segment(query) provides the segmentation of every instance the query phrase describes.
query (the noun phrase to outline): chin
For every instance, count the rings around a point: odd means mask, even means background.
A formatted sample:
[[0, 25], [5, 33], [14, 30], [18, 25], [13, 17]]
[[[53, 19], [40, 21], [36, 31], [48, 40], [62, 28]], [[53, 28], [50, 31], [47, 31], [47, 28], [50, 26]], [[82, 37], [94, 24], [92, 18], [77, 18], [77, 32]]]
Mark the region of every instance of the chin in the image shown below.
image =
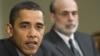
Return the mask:
[[67, 35], [68, 33], [68, 35], [72, 34], [76, 32], [76, 29], [66, 29], [62, 31]]
[[73, 34], [74, 33], [76, 32], [76, 29], [71, 29], [69, 32]]
[[30, 53], [32, 52], [25, 54], [25, 56], [28, 56], [33, 55], [37, 52], [34, 52]]
[[35, 54], [37, 50], [27, 50], [24, 52], [25, 56], [35, 55], [33, 54]]

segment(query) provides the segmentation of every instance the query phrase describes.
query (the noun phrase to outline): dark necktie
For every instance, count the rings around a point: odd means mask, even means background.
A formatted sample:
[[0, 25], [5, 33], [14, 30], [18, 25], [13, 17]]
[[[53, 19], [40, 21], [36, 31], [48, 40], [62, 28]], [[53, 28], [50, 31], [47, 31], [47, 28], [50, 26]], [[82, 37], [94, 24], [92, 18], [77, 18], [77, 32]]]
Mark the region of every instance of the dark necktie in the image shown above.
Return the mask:
[[72, 39], [70, 39], [69, 42], [71, 49], [75, 56], [81, 56], [79, 52], [74, 46], [73, 41], [72, 43]]

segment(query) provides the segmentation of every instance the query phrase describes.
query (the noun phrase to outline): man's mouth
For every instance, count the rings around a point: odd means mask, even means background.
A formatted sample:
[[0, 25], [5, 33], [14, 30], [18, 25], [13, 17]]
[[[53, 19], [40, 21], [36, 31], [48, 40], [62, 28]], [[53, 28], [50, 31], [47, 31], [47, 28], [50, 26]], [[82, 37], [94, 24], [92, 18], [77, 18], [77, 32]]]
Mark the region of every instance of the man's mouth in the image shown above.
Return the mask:
[[34, 41], [29, 41], [25, 43], [29, 48], [36, 48], [38, 44], [38, 42]]
[[76, 26], [73, 24], [69, 24], [65, 26], [68, 28], [74, 28]]

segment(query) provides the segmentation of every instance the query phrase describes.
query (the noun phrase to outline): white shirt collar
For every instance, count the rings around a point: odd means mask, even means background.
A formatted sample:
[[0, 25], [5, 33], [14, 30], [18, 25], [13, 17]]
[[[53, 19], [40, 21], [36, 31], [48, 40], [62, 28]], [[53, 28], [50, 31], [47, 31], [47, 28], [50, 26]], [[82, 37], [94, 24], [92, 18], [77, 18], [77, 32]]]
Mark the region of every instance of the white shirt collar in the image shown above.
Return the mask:
[[63, 34], [56, 30], [55, 31], [62, 39], [68, 46], [69, 48], [70, 46], [68, 41], [70, 40], [68, 39], [74, 39], [74, 34], [70, 34], [72, 35], [70, 37]]
[[17, 51], [19, 56], [24, 56], [20, 51], [16, 48]]

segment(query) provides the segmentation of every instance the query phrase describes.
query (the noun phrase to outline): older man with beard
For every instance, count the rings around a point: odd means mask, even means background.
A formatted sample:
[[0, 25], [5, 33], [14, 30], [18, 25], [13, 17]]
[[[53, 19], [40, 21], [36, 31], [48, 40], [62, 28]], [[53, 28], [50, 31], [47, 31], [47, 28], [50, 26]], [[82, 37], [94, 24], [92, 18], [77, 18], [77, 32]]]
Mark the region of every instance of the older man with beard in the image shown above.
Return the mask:
[[95, 46], [93, 42], [93, 41], [89, 35], [79, 32], [76, 31], [78, 27], [79, 22], [78, 19], [78, 8], [77, 4], [75, 0], [54, 0], [50, 5], [50, 9], [51, 15], [50, 13], [51, 17], [51, 20], [53, 24], [53, 26], [50, 32], [49, 32], [45, 35], [45, 39], [43, 40], [46, 40], [52, 43], [52, 45], [53, 43], [55, 47], [62, 55], [63, 56], [99, 56], [97, 50], [96, 51]]

